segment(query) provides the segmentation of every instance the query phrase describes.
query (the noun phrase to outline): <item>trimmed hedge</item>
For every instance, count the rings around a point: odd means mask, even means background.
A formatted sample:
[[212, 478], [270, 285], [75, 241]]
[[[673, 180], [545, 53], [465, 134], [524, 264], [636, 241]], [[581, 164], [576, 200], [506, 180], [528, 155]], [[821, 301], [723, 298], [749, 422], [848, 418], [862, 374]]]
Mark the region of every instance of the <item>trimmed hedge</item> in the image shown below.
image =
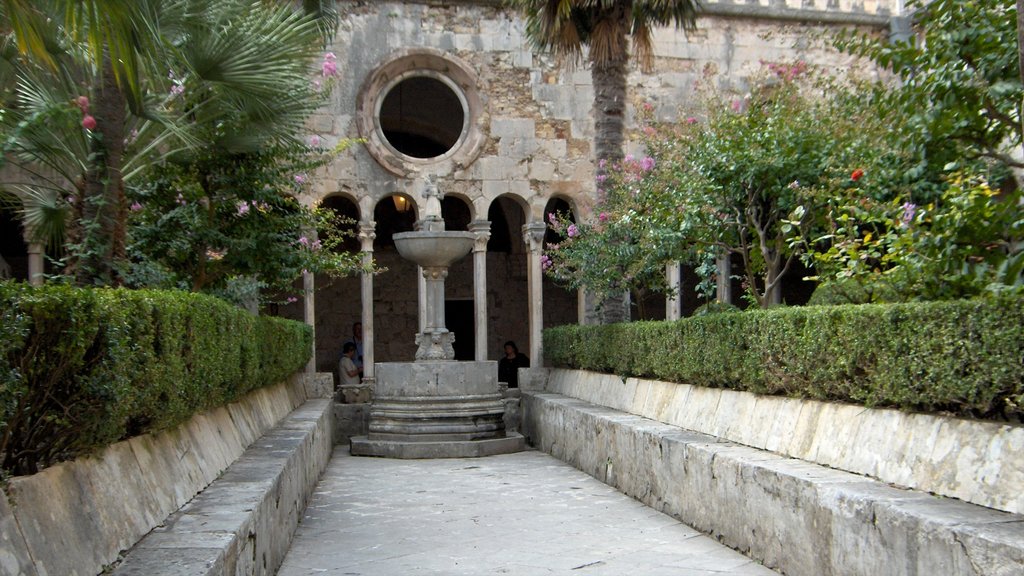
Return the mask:
[[1021, 420], [1024, 415], [1024, 299], [1018, 297], [992, 299], [894, 304], [792, 307], [693, 317], [673, 322], [642, 322], [602, 326], [562, 326], [544, 331], [545, 355], [552, 365], [760, 393], [852, 402], [873, 406], [893, 406], [908, 410], [946, 411], [965, 416]]
[[109, 289], [80, 289], [63, 286], [31, 287], [22, 283], [0, 283], [0, 458], [0, 468], [7, 473], [28, 474], [57, 461], [74, 458], [129, 436], [172, 427], [197, 413], [236, 400], [250, 390], [280, 381], [303, 366], [312, 354], [312, 331], [301, 323], [270, 317], [257, 317], [212, 297], [182, 292]]

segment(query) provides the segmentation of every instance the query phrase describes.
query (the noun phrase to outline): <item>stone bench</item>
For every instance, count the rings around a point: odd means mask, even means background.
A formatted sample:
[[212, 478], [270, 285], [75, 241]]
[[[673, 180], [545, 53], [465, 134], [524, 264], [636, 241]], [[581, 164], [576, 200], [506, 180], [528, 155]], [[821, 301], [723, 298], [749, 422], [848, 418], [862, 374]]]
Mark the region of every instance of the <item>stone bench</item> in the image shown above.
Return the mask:
[[333, 402], [329, 399], [313, 399], [303, 404], [257, 440], [215, 481], [136, 544], [112, 573], [117, 576], [190, 575], [239, 575], [274, 574], [283, 560], [302, 513], [330, 457], [333, 446]]
[[535, 446], [653, 507], [675, 517], [773, 568], [791, 576], [866, 575], [948, 576], [971, 575], [1004, 576], [1024, 574], [1024, 516], [893, 486], [867, 477], [780, 455], [560, 394], [529, 389], [523, 392], [523, 432]]
[[[3, 484], [0, 494], [0, 576], [28, 576], [45, 575], [90, 576], [107, 570], [149, 533], [201, 493], [207, 499], [217, 478], [229, 478], [224, 472], [244, 454], [253, 454], [303, 451], [291, 461], [322, 469], [326, 460], [309, 461], [310, 457], [322, 458], [321, 442], [330, 442], [331, 429], [322, 427], [333, 420], [333, 413], [323, 414], [330, 402], [315, 400], [330, 395], [331, 374], [297, 374], [279, 383], [255, 390], [235, 402], [198, 415], [178, 427], [157, 433], [139, 436], [111, 445], [96, 454], [51, 466], [36, 474], [11, 478]], [[307, 449], [310, 438], [318, 448], [314, 454]]]

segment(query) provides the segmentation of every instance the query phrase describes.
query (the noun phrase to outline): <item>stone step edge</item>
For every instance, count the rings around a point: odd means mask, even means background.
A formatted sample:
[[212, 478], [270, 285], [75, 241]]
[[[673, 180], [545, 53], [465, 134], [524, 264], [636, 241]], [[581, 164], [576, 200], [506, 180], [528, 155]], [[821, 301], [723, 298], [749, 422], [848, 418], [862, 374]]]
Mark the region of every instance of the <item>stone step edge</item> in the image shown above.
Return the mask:
[[314, 399], [307, 401], [256, 441], [216, 480], [136, 544], [110, 573], [116, 576], [149, 576], [250, 575], [275, 573], [283, 561], [300, 518], [330, 458], [333, 447], [333, 402], [329, 399]]
[[779, 455], [558, 394], [523, 391], [523, 431], [535, 446], [652, 507], [668, 514], [765, 564], [790, 576], [827, 576], [833, 574], [896, 575], [971, 575], [1008, 576], [1024, 573], [1024, 517], [930, 494], [895, 487], [862, 476]]

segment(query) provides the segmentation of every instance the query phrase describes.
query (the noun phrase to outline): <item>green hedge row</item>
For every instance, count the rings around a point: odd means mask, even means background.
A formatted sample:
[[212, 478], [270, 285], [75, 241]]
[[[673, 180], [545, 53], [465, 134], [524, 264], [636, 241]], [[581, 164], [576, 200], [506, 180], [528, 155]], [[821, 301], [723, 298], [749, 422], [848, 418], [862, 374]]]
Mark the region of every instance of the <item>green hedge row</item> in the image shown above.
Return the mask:
[[965, 416], [1018, 420], [1024, 416], [1024, 298], [1008, 298], [878, 305], [809, 306], [706, 315], [673, 322], [643, 322], [603, 326], [564, 326], [544, 331], [545, 356], [553, 365], [737, 390], [861, 403], [870, 406], [894, 406], [909, 410], [946, 411]]
[[129, 436], [174, 426], [200, 411], [228, 403], [255, 388], [280, 381], [303, 366], [312, 354], [312, 331], [303, 324], [272, 317], [257, 317], [212, 297], [180, 292], [138, 290], [80, 289], [63, 286], [30, 287], [22, 283], [0, 283], [0, 458], [0, 467], [5, 473], [28, 474], [56, 461], [73, 458]]

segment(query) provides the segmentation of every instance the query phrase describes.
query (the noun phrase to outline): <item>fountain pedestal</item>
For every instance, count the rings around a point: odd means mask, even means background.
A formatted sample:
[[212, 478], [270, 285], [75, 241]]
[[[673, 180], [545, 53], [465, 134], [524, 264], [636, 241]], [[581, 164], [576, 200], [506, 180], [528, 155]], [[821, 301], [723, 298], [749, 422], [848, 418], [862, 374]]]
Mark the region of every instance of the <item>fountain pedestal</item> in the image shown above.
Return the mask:
[[469, 232], [445, 231], [440, 215], [440, 193], [427, 181], [427, 216], [420, 222], [419, 231], [395, 234], [393, 238], [400, 255], [420, 265], [426, 282], [424, 330], [416, 335], [417, 350], [414, 362], [376, 363], [375, 368], [374, 400], [371, 405], [368, 436], [351, 438], [350, 450], [353, 455], [378, 456], [398, 458], [440, 458], [475, 457], [522, 451], [525, 447], [524, 438], [517, 433], [505, 431], [504, 420], [505, 405], [497, 379], [497, 361], [454, 361], [454, 335], [445, 328], [444, 307], [444, 283], [449, 265], [470, 253], [477, 236]]
[[374, 400], [370, 410], [369, 436], [352, 438], [350, 446], [351, 454], [400, 458], [439, 458], [476, 457], [521, 451], [525, 446], [523, 436], [506, 432], [503, 424], [504, 404], [498, 387], [496, 362], [417, 361], [406, 363], [378, 363]]

